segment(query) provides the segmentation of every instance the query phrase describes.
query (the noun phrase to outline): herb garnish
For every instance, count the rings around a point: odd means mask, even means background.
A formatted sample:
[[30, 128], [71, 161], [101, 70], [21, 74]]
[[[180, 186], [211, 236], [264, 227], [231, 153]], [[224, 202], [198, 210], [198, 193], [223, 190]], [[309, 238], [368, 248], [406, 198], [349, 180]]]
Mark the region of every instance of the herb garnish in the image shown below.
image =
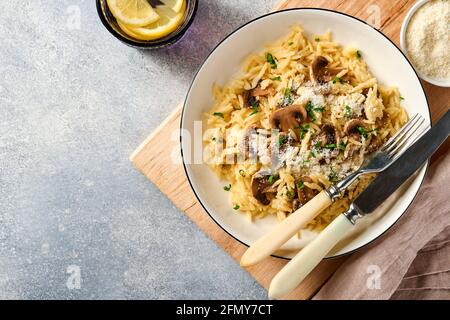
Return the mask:
[[272, 78], [273, 81], [281, 81], [281, 76], [277, 76], [277, 77]]
[[321, 141], [317, 141], [314, 146], [315, 148], [316, 149], [320, 149], [322, 145]]
[[259, 110], [258, 109], [259, 104], [258, 100], [255, 100], [253, 103], [252, 108], [253, 110], [250, 115], [254, 115], [254, 114], [258, 113]]
[[316, 42], [320, 42], [320, 38], [318, 37], [316, 37], [315, 40]]
[[300, 138], [303, 139], [304, 139], [305, 135], [309, 130], [310, 129], [310, 125], [308, 124], [304, 124], [306, 125], [296, 127], [296, 129], [299, 129], [300, 131]]
[[327, 144], [326, 143], [325, 148], [328, 149], [332, 150], [336, 148], [336, 144]]
[[266, 56], [266, 61], [270, 64], [272, 69], [276, 69], [277, 68], [276, 57], [275, 59], [271, 53], [267, 53]]
[[404, 100], [406, 99], [402, 96], [400, 96], [400, 100]]
[[287, 106], [288, 105], [292, 104], [293, 102], [292, 89], [290, 88], [286, 88], [284, 92], [283, 105]]
[[287, 141], [288, 137], [285, 135], [279, 135], [277, 141], [277, 145], [279, 148]]
[[361, 52], [358, 50], [356, 52], [356, 56], [357, 58], [361, 58], [362, 56]]
[[338, 146], [338, 149], [342, 151], [345, 151], [346, 145], [345, 143], [341, 141]]
[[361, 126], [359, 126], [356, 128], [359, 133], [366, 139], [368, 138], [368, 134], [372, 132], [379, 130], [376, 128], [372, 130], [367, 130], [363, 127]]
[[351, 106], [346, 105], [345, 108], [345, 114], [344, 112], [345, 117], [350, 118], [352, 115], [352, 111], [350, 107]]
[[305, 186], [303, 181], [301, 179], [297, 184], [297, 188], [300, 190], [302, 190]]
[[220, 112], [214, 112], [213, 115], [219, 117], [224, 118], [224, 114]]
[[337, 173], [333, 170], [335, 169], [331, 168], [330, 173], [328, 176], [328, 179], [332, 182], [336, 182], [338, 178]]
[[295, 195], [293, 191], [292, 190], [288, 190], [286, 193], [286, 194], [288, 197], [288, 198], [292, 200], [293, 198], [294, 200]]
[[332, 80], [333, 84], [337, 83], [338, 82], [342, 84], [343, 83], [344, 83], [343, 79], [340, 77], [336, 76], [333, 80], [333, 82]]
[[242, 177], [245, 177], [246, 175], [245, 171], [242, 169], [241, 170], [240, 168], [239, 173]]
[[228, 185], [223, 187], [224, 190], [226, 191], [230, 191], [231, 189], [231, 184]]
[[293, 42], [289, 42], [288, 44], [289, 46], [293, 45]]
[[237, 203], [233, 208], [234, 210], [238, 210], [240, 207]]
[[323, 112], [325, 108], [326, 107], [317, 107], [313, 109], [315, 110], [313, 111], [319, 112]]
[[308, 102], [305, 108], [307, 112], [309, 118], [314, 122], [316, 121], [316, 117], [314, 113], [314, 105], [310, 102]]

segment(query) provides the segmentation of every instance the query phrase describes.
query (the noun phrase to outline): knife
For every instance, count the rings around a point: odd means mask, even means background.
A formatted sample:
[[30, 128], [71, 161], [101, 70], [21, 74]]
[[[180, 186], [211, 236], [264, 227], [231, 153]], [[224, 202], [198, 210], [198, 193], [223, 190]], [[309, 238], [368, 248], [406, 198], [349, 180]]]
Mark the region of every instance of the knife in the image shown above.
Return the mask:
[[279, 298], [296, 288], [313, 269], [352, 228], [357, 220], [371, 213], [380, 205], [420, 168], [448, 137], [450, 132], [450, 110], [437, 123], [430, 129], [411, 146], [385, 171], [379, 174], [369, 185], [354, 201], [347, 212], [340, 215], [329, 225], [311, 242], [298, 253], [273, 279], [269, 288], [269, 298]]

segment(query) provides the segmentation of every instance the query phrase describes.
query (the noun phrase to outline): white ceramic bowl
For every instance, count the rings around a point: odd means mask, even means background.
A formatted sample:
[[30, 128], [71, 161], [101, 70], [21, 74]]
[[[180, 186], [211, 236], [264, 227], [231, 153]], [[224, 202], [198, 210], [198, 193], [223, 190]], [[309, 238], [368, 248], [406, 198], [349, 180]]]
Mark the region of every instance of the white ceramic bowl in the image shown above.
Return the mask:
[[[183, 134], [181, 138], [182, 157], [188, 179], [196, 196], [204, 208], [215, 222], [228, 233], [243, 244], [249, 245], [269, 231], [277, 222], [274, 217], [268, 217], [251, 223], [244, 214], [240, 214], [233, 210], [227, 193], [223, 189], [225, 182], [219, 180], [206, 164], [191, 164], [190, 155], [194, 153], [194, 148], [202, 145], [201, 134], [194, 134], [194, 121], [201, 121], [204, 113], [210, 109], [213, 103], [212, 88], [213, 83], [224, 85], [241, 70], [243, 60], [250, 54], [263, 48], [264, 44], [274, 41], [288, 33], [292, 25], [299, 24], [310, 34], [322, 34], [329, 30], [333, 32], [334, 40], [344, 45], [349, 45], [360, 49], [373, 74], [382, 84], [397, 86], [405, 99], [404, 104], [409, 114], [419, 113], [425, 118], [427, 123], [431, 123], [427, 100], [423, 88], [415, 71], [401, 51], [384, 35], [364, 22], [341, 13], [319, 9], [293, 9], [266, 15], [256, 19], [239, 28], [222, 41], [206, 59], [196, 75], [188, 92], [182, 114], [181, 129], [187, 131], [194, 141]], [[341, 242], [329, 256], [336, 256], [348, 253], [365, 245], [377, 238], [393, 225], [406, 210], [413, 200], [422, 182], [426, 169], [425, 165], [414, 178], [376, 212], [360, 221], [352, 234]], [[313, 232], [302, 232], [302, 239], [293, 238], [282, 247], [274, 256], [289, 258], [317, 235]]]
[[[431, 0], [418, 0], [411, 8], [407, 14], [404, 20], [401, 28], [400, 37], [400, 43], [402, 51], [404, 52], [406, 56], [409, 56], [407, 49], [406, 40], [406, 32], [410, 22], [412, 18], [419, 8], [420, 8]], [[420, 77], [424, 80], [430, 83], [440, 87], [450, 87], [450, 79], [441, 79], [433, 78], [424, 74], [417, 68], [415, 68]]]

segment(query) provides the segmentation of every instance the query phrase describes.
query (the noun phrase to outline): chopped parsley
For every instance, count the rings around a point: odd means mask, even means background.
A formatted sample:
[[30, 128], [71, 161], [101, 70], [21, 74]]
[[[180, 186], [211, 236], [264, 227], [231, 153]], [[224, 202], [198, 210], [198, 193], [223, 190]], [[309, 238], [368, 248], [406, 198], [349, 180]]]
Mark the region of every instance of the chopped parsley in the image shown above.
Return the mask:
[[404, 100], [406, 99], [402, 96], [400, 96], [400, 100]]
[[213, 115], [219, 117], [224, 118], [224, 114], [220, 112], [214, 112]]
[[292, 200], [293, 198], [294, 200], [295, 195], [293, 191], [292, 190], [288, 190], [286, 193], [286, 194], [288, 197], [288, 198]]
[[270, 64], [272, 69], [276, 69], [277, 68], [276, 57], [275, 59], [271, 53], [267, 53], [266, 56], [266, 61]]
[[237, 203], [236, 205], [234, 205], [233, 209], [236, 210], [240, 209], [240, 207]]
[[316, 150], [317, 149], [319, 149], [323, 146], [322, 145], [321, 141], [317, 141], [314, 146]]
[[245, 177], [246, 175], [245, 171], [242, 169], [241, 170], [240, 168], [239, 173], [242, 177]]
[[359, 133], [366, 139], [368, 138], [368, 134], [375, 131], [378, 131], [378, 129], [376, 128], [372, 130], [368, 130], [361, 126], [359, 126], [356, 128]]
[[342, 151], [345, 151], [346, 145], [345, 143], [341, 141], [338, 146], [338, 149]]
[[277, 145], [279, 148], [287, 141], [288, 137], [285, 135], [279, 135], [277, 141]]
[[300, 138], [303, 139], [304, 139], [305, 135], [309, 130], [310, 129], [310, 125], [308, 124], [306, 124], [302, 126], [297, 126], [299, 127], [295, 128], [300, 130]]
[[356, 128], [359, 133], [365, 138], [367, 139], [368, 135], [368, 133], [364, 127], [360, 126], [359, 126]]
[[313, 111], [319, 112], [323, 112], [325, 108], [326, 107], [317, 107], [313, 109], [315, 110]]
[[344, 83], [343, 79], [340, 77], [336, 76], [333, 80], [333, 82], [332, 80], [333, 84], [337, 83], [338, 82], [342, 84], [343, 83]]
[[310, 156], [314, 158], [316, 158], [316, 155], [314, 151], [313, 150], [310, 152]]
[[268, 178], [268, 183], [271, 185], [277, 180], [279, 179], [279, 175], [277, 174], [273, 175], [270, 175]]
[[328, 149], [332, 150], [336, 148], [336, 144], [327, 144], [326, 143], [325, 148]]
[[272, 78], [273, 81], [281, 81], [281, 76], [277, 76], [277, 77]]
[[289, 42], [288, 45], [290, 46], [294, 44], [294, 42]]
[[314, 113], [314, 105], [310, 102], [308, 102], [305, 108], [307, 112], [309, 118], [314, 122], [316, 121], [316, 117]]
[[256, 99], [253, 103], [252, 108], [253, 110], [250, 115], [254, 115], [254, 114], [258, 113], [259, 110], [258, 109], [259, 103]]
[[292, 89], [290, 88], [286, 88], [284, 92], [283, 105], [287, 106], [288, 105], [292, 104], [293, 102]]
[[303, 181], [301, 179], [297, 184], [297, 188], [300, 190], [302, 190], [305, 186]]
[[344, 112], [345, 117], [350, 118], [351, 118], [352, 114], [352, 110], [351, 110], [350, 106], [346, 105], [345, 108], [345, 114]]
[[318, 37], [316, 37], [315, 40], [316, 42], [320, 42], [320, 38]]
[[335, 172], [333, 168], [331, 168], [330, 173], [328, 176], [328, 179], [332, 182], [336, 182], [338, 179], [337, 173]]
[[230, 191], [231, 189], [231, 184], [228, 185], [223, 187], [224, 190], [226, 191]]
[[358, 49], [355, 54], [356, 54], [356, 56], [358, 59], [362, 57], [362, 55], [360, 51]]

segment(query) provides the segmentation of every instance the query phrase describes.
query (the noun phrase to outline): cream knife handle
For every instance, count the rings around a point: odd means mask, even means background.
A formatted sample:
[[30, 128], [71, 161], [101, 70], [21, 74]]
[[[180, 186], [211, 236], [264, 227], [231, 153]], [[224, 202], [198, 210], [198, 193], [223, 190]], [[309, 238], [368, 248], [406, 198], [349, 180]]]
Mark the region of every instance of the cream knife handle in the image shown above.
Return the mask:
[[268, 233], [251, 245], [244, 254], [241, 259], [240, 264], [245, 267], [253, 265], [261, 261], [269, 256], [277, 250], [300, 230], [305, 226], [322, 211], [329, 206], [332, 202], [330, 198], [324, 190], [299, 209], [290, 215], [278, 224]]
[[297, 254], [272, 280], [269, 289], [269, 297], [273, 299], [279, 298], [290, 292], [298, 286], [306, 277], [344, 236], [352, 227], [353, 225], [345, 215], [341, 214], [328, 226], [310, 243]]

